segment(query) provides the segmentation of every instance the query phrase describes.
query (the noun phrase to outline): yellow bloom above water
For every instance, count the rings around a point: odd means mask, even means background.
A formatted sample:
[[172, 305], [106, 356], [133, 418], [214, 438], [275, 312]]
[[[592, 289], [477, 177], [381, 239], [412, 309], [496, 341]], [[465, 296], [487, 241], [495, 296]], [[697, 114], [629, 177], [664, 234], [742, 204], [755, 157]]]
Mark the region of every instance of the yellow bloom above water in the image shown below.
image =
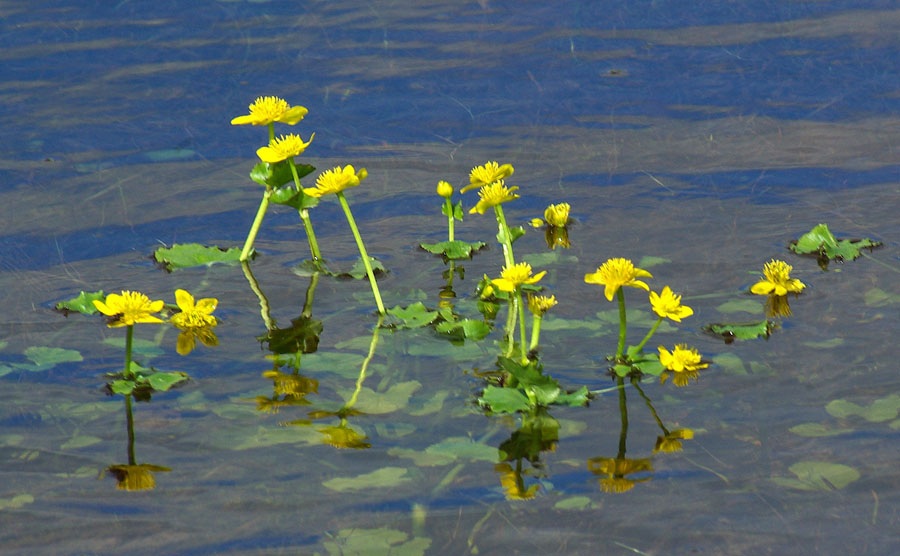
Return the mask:
[[200, 300], [195, 303], [194, 297], [188, 292], [182, 289], [179, 289], [175, 291], [176, 303], [181, 311], [170, 318], [170, 322], [179, 329], [199, 328], [216, 326], [218, 320], [212, 314], [218, 305], [218, 300], [214, 298], [205, 298]]
[[309, 141], [304, 142], [300, 136], [295, 134], [284, 135], [278, 138], [272, 139], [268, 145], [257, 150], [257, 155], [262, 161], [273, 164], [301, 154], [313, 140], [315, 134], [313, 133], [310, 137]]
[[540, 296], [528, 295], [528, 309], [535, 315], [541, 317], [551, 308], [555, 306], [558, 303], [554, 296]]
[[567, 224], [569, 219], [570, 205], [567, 203], [562, 203], [558, 204], [552, 204], [547, 207], [544, 213], [544, 219], [548, 225], [558, 227], [565, 227]]
[[665, 286], [661, 294], [657, 294], [651, 291], [649, 297], [653, 310], [660, 318], [669, 318], [676, 322], [680, 322], [682, 318], [685, 318], [693, 314], [693, 310], [689, 307], [681, 305], [681, 296], [673, 293], [669, 286]]
[[92, 304], [103, 314], [114, 318], [107, 325], [111, 327], [129, 326], [139, 323], [160, 323], [164, 321], [151, 315], [160, 311], [164, 305], [163, 300], [152, 301], [142, 293], [123, 290], [121, 294], [108, 294], [104, 302], [95, 299]]
[[532, 277], [532, 267], [527, 263], [517, 263], [511, 267], [504, 267], [501, 274], [501, 278], [491, 280], [491, 284], [501, 291], [512, 292], [517, 288], [523, 284], [533, 284], [541, 280], [547, 271], [542, 271]]
[[689, 348], [684, 344], [677, 344], [671, 353], [663, 346], [658, 347], [660, 363], [668, 370], [678, 373], [685, 372], [694, 372], [708, 367], [710, 365], [701, 361], [701, 355], [697, 352], [696, 348]]
[[363, 168], [356, 172], [352, 165], [348, 165], [343, 168], [339, 167], [323, 172], [317, 179], [315, 188], [304, 188], [303, 190], [306, 195], [318, 198], [328, 194], [336, 194], [350, 187], [358, 186], [367, 176], [367, 170]]
[[519, 195], [512, 192], [518, 189], [517, 185], [508, 189], [502, 179], [488, 185], [483, 186], [479, 192], [480, 199], [476, 205], [468, 212], [471, 214], [476, 212], [483, 215], [487, 209], [501, 204], [505, 202], [519, 198]]
[[464, 193], [472, 189], [483, 187], [504, 179], [508, 177], [514, 173], [514, 168], [509, 164], [499, 165], [497, 162], [491, 161], [483, 165], [473, 168], [470, 173], [470, 184], [462, 189], [460, 193]]
[[284, 100], [280, 98], [271, 96], [259, 97], [248, 107], [251, 114], [237, 117], [231, 120], [232, 125], [252, 124], [253, 125], [266, 125], [274, 122], [278, 122], [293, 125], [300, 121], [308, 112], [307, 108], [300, 106], [292, 107]]
[[450, 198], [453, 194], [454, 190], [452, 185], [445, 181], [439, 181], [438, 185], [436, 190], [438, 195], [445, 198]]
[[774, 259], [765, 264], [764, 269], [765, 280], [760, 281], [751, 287], [751, 292], [755, 294], [764, 295], [773, 294], [779, 296], [785, 295], [789, 292], [799, 294], [806, 286], [799, 280], [790, 278], [790, 273], [793, 267], [782, 261]]
[[644, 270], [634, 267], [632, 261], [622, 258], [614, 258], [608, 260], [593, 273], [586, 274], [584, 279], [586, 283], [604, 285], [606, 298], [610, 301], [621, 286], [627, 286], [639, 288], [649, 291], [649, 287], [645, 282], [636, 279], [644, 277], [652, 278], [651, 274]]

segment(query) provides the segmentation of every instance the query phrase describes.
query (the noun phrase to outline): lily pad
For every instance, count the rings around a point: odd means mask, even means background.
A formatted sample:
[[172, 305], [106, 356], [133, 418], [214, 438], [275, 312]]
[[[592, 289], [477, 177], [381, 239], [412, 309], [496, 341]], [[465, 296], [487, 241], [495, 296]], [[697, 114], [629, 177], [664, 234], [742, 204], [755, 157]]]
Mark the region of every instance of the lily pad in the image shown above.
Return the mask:
[[66, 315], [70, 312], [76, 312], [88, 315], [92, 315], [99, 312], [93, 304], [94, 300], [102, 301], [106, 297], [102, 289], [96, 292], [89, 292], [81, 291], [79, 295], [69, 300], [58, 302], [55, 306], [55, 310], [62, 312]]
[[166, 270], [170, 272], [175, 269], [202, 266], [207, 266], [217, 263], [239, 263], [241, 248], [224, 249], [216, 246], [206, 246], [198, 244], [176, 244], [169, 248], [161, 247], [154, 252], [153, 256], [156, 262], [164, 266]]
[[466, 242], [458, 240], [446, 241], [435, 243], [420, 243], [419, 246], [423, 249], [433, 254], [441, 255], [448, 259], [458, 260], [471, 258], [472, 254], [484, 248], [486, 244], [483, 242]]
[[857, 240], [837, 239], [828, 228], [827, 224], [819, 224], [788, 246], [795, 253], [817, 256], [820, 267], [824, 270], [830, 260], [842, 261], [846, 259], [854, 260], [860, 256], [860, 249], [867, 248], [871, 250], [882, 245], [883, 243], [866, 238]]
[[796, 475], [798, 479], [786, 478], [774, 478], [773, 481], [782, 486], [811, 491], [827, 491], [840, 489], [860, 478], [860, 473], [853, 468], [842, 464], [820, 461], [803, 461], [790, 466], [790, 471]]

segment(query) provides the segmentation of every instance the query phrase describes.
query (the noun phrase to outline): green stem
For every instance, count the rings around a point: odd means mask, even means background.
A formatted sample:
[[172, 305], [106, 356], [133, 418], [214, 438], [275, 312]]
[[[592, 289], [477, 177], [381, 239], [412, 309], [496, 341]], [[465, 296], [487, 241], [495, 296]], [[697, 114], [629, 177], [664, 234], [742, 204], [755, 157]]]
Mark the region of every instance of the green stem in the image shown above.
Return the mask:
[[626, 314], [623, 288], [620, 285], [616, 293], [619, 311], [619, 321], [620, 326], [618, 343], [616, 355], [616, 362], [620, 362], [624, 351], [626, 336]]
[[515, 341], [514, 341], [517, 311], [515, 297], [511, 294], [508, 300], [509, 306], [506, 328], [506, 336], [508, 341], [507, 350], [505, 356], [511, 358], [514, 348]]
[[375, 279], [370, 260], [347, 201], [343, 192], [337, 192], [337, 196], [345, 213], [347, 219], [355, 239], [368, 276], [379, 314], [383, 316], [385, 311], [380, 293]]
[[[308, 208], [300, 208], [298, 211], [304, 226], [310, 248], [313, 261], [318, 265], [322, 257], [319, 248], [309, 215]], [[292, 156], [287, 159], [291, 169], [296, 189], [302, 194], [302, 189], [300, 183], [300, 179]]]
[[635, 351], [637, 352], [641, 351], [650, 338], [651, 338], [663, 320], [663, 317], [658, 317], [657, 322], [652, 326], [650, 330], [641, 342], [636, 346]]
[[132, 356], [133, 330], [133, 325], [127, 325], [125, 349], [125, 363], [123, 373], [123, 379], [129, 380], [134, 378], [134, 374], [131, 368]]
[[446, 208], [448, 215], [448, 240], [452, 242], [454, 239], [454, 228], [455, 224], [453, 214], [453, 207], [450, 198], [446, 198], [445, 201]]
[[372, 338], [370, 342], [370, 346], [369, 351], [361, 366], [360, 373], [356, 383], [356, 387], [354, 392], [342, 409], [349, 409], [357, 402], [363, 383], [366, 377], [367, 369], [374, 355], [378, 341], [380, 328], [383, 323], [384, 316], [382, 313], [379, 317], [374, 329]]
[[502, 206], [498, 204], [494, 206], [495, 215], [497, 220], [500, 231], [505, 240], [502, 244], [503, 248], [505, 264], [506, 268], [510, 268], [515, 264], [513, 255], [511, 233], [506, 221]]
[[270, 314], [271, 312], [269, 301], [261, 289], [250, 268], [249, 262], [243, 261], [241, 265], [244, 274], [249, 283], [252, 290], [255, 293], [259, 300], [261, 315], [267, 331], [272, 331], [275, 327], [275, 323]]
[[521, 363], [525, 365], [528, 361], [526, 346], [526, 323], [524, 315], [524, 306], [521, 293], [521, 286], [516, 288], [515, 295], [517, 299], [518, 316], [519, 320]]
[[267, 187], [265, 191], [254, 220], [244, 244], [239, 260], [244, 263], [249, 259], [250, 253], [269, 204], [270, 198], [273, 192], [271, 188]]
[[532, 351], [536, 349], [539, 343], [540, 330], [542, 321], [542, 316], [535, 314], [533, 317], [533, 323], [532, 330], [531, 339], [529, 347], [529, 351]]
[[273, 121], [268, 123], [268, 127], [269, 141], [270, 143], [274, 141], [274, 125]]

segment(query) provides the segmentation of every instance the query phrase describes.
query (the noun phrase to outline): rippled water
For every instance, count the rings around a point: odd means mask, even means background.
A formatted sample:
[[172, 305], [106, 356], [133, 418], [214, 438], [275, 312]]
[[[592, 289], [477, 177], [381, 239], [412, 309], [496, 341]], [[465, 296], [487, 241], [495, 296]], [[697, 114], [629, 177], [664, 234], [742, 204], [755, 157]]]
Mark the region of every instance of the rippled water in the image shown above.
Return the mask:
[[[897, 415], [898, 202], [900, 80], [895, 40], [900, 14], [889, 2], [620, 3], [616, 2], [206, 2], [186, 11], [183, 2], [0, 2], [0, 218], [0, 297], [5, 308], [0, 343], [0, 545], [8, 554], [327, 554], [364, 547], [364, 553], [459, 554], [892, 553], [898, 524]], [[461, 186], [472, 167], [488, 160], [513, 163], [521, 198], [505, 206], [510, 223], [525, 224], [553, 201], [573, 204], [572, 248], [538, 262], [560, 304], [546, 320], [541, 345], [545, 366], [565, 387], [611, 388], [603, 357], [615, 349], [614, 307], [581, 278], [609, 257], [659, 257], [652, 286], [673, 285], [696, 314], [652, 341], [691, 343], [715, 363], [686, 389], [647, 381], [642, 387], [667, 427], [694, 429], [682, 452], [652, 454], [659, 427], [636, 390], [628, 389], [628, 458], [653, 460], [628, 493], [605, 493], [587, 461], [618, 455], [622, 428], [616, 392], [601, 393], [587, 408], [550, 409], [561, 428], [555, 450], [541, 452], [541, 467], [524, 464], [526, 486], [539, 485], [532, 501], [505, 499], [497, 449], [515, 434], [522, 417], [485, 416], [473, 403], [482, 384], [474, 373], [494, 367], [500, 333], [458, 347], [426, 330], [382, 330], [352, 428], [368, 437], [368, 450], [337, 450], [311, 426], [282, 426], [316, 411], [335, 411], [352, 393], [376, 323], [366, 283], [320, 279], [311, 312], [325, 327], [316, 353], [303, 356], [302, 372], [320, 383], [311, 405], [260, 413], [255, 398], [272, 394], [272, 383], [260, 375], [273, 367], [255, 337], [266, 332], [257, 297], [239, 267], [223, 265], [164, 273], [148, 259], [156, 246], [188, 242], [240, 247], [256, 210], [261, 189], [247, 178], [266, 131], [228, 125], [258, 95], [278, 95], [310, 109], [295, 131], [317, 137], [302, 158], [321, 169], [348, 163], [369, 169], [369, 179], [348, 194], [370, 251], [392, 271], [380, 282], [386, 304], [437, 303], [445, 264], [415, 247], [445, 237], [434, 187], [440, 178]], [[128, 459], [123, 399], [102, 394], [103, 374], [121, 366], [121, 329], [107, 329], [98, 318], [54, 313], [53, 304], [83, 291], [136, 289], [171, 302], [175, 288], [219, 298], [219, 346], [177, 356], [174, 331], [137, 326], [140, 357], [160, 368], [185, 370], [192, 382], [134, 407], [137, 460], [172, 469], [157, 473], [155, 490], [121, 492], [103, 470]], [[252, 268], [279, 324], [286, 325], [302, 312], [310, 280], [291, 270], [308, 253], [295, 212], [276, 206], [263, 223]], [[785, 258], [808, 287], [771, 339], [727, 344], [701, 331], [708, 322], [759, 318], [763, 306], [745, 293], [770, 258]], [[886, 244], [868, 256], [821, 270], [814, 260], [788, 254], [786, 244], [823, 221], [840, 237], [870, 237]], [[352, 261], [356, 248], [333, 198], [312, 211], [324, 253], [335, 261]], [[460, 311], [476, 315], [472, 290], [482, 274], [498, 275], [501, 257], [494, 244], [465, 264], [465, 279], [454, 282]], [[40, 366], [28, 357], [35, 345], [76, 350], [83, 360]], [[463, 239], [493, 242], [493, 218], [471, 215], [456, 230]], [[539, 231], [517, 241], [516, 254], [550, 254]], [[635, 308], [643, 297], [635, 289], [626, 295]]]

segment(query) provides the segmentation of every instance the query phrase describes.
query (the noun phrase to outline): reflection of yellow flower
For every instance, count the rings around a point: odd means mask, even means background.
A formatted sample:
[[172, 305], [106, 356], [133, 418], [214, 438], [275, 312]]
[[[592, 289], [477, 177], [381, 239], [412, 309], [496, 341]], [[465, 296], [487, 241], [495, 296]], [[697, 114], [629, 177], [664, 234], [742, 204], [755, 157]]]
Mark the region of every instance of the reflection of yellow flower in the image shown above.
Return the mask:
[[542, 296], [528, 295], [528, 308], [535, 316], [543, 316], [547, 311], [558, 303], [554, 296]]
[[471, 214], [476, 212], [483, 215], [487, 209], [501, 204], [505, 202], [519, 198], [518, 194], [513, 193], [518, 187], [507, 188], [502, 180], [483, 186], [479, 192], [480, 199], [476, 205], [468, 212]]
[[636, 483], [650, 480], [650, 477], [639, 479], [629, 479], [624, 476], [641, 472], [652, 472], [652, 465], [649, 459], [603, 458], [592, 458], [587, 461], [589, 470], [596, 475], [607, 475], [599, 480], [601, 487], [605, 492], [618, 493], [625, 492], [633, 488]]
[[437, 187], [437, 194], [442, 197], [446, 198], [450, 198], [453, 193], [453, 186], [449, 183], [445, 181], [439, 181]]
[[107, 468], [107, 471], [115, 477], [117, 482], [117, 489], [131, 491], [146, 490], [150, 490], [156, 487], [155, 479], [153, 475], [154, 472], [167, 472], [172, 470], [170, 468], [147, 464], [141, 464], [137, 465], [114, 465]]
[[317, 430], [324, 436], [324, 442], [337, 448], [346, 449], [363, 449], [370, 448], [371, 444], [365, 441], [367, 436], [359, 434], [343, 421], [340, 426], [325, 427]]
[[669, 432], [664, 436], [658, 436], [654, 450], [654, 453], [660, 452], [664, 452], [668, 453], [677, 452], [682, 450], [682, 439], [692, 439], [694, 436], [694, 432], [690, 429], [679, 429]]
[[649, 291], [649, 287], [645, 282], [636, 279], [643, 277], [653, 277], [650, 273], [644, 270], [634, 267], [632, 261], [622, 258], [613, 258], [608, 260], [593, 273], [586, 274], [584, 279], [586, 283], [605, 285], [605, 297], [610, 301], [621, 286], [637, 287]]
[[765, 264], [764, 269], [765, 280], [758, 282], [751, 287], [751, 292], [755, 294], [766, 295], [772, 293], [778, 296], [784, 296], [789, 292], [799, 294], [806, 286], [799, 280], [790, 278], [790, 273], [793, 267], [782, 261], [774, 259]]
[[525, 489], [521, 475], [516, 472], [509, 463], [501, 463], [494, 466], [494, 470], [501, 473], [501, 483], [505, 492], [506, 498], [510, 500], [526, 500], [533, 499], [540, 487], [540, 484], [535, 484]]
[[562, 203], [558, 204], [552, 204], [547, 207], [544, 214], [544, 219], [550, 226], [561, 227], [565, 227], [567, 224], [569, 219], [570, 205], [567, 203]]
[[568, 235], [568, 227], [563, 227], [549, 226], [544, 229], [546, 243], [548, 247], [555, 250], [557, 245], [561, 246], [564, 248], [569, 248], [571, 244]]
[[165, 304], [162, 300], [152, 301], [143, 293], [128, 291], [122, 291], [121, 295], [112, 293], [106, 296], [105, 302], [93, 300], [94, 306], [102, 313], [113, 318], [108, 325], [109, 327], [130, 326], [136, 323], [159, 323], [164, 321], [150, 314], [159, 312]]
[[697, 352], [696, 348], [689, 348], [684, 344], [677, 344], [671, 353], [664, 346], [659, 346], [659, 359], [661, 364], [668, 370], [678, 373], [687, 371], [689, 372], [707, 368], [710, 364], [701, 362], [701, 355]]
[[358, 186], [362, 180], [366, 179], [367, 175], [367, 171], [364, 167], [357, 172], [352, 165], [348, 165], [342, 168], [336, 167], [322, 173], [317, 179], [315, 188], [304, 188], [303, 190], [306, 195], [318, 198], [328, 194], [336, 194], [350, 187]]
[[300, 121], [308, 112], [307, 108], [300, 106], [292, 107], [284, 100], [277, 97], [268, 96], [266, 97], [258, 97], [249, 107], [250, 114], [237, 117], [231, 120], [232, 125], [252, 124], [253, 125], [266, 125], [274, 122], [278, 122], [293, 125]]
[[513, 174], [514, 168], [509, 164], [500, 165], [496, 162], [491, 161], [481, 166], [473, 168], [470, 173], [470, 184], [461, 189], [462, 194], [472, 189], [479, 188], [489, 185], [506, 178]]
[[660, 376], [660, 384], [664, 384], [669, 377], [672, 377], [673, 382], [676, 387], [684, 387], [688, 385], [691, 380], [697, 381], [699, 377], [699, 372], [695, 370], [693, 371], [674, 372], [670, 370], [665, 370]]
[[174, 315], [170, 318], [170, 322], [179, 329], [198, 328], [205, 327], [216, 326], [218, 320], [211, 313], [217, 308], [218, 300], [214, 298], [205, 298], [195, 302], [194, 298], [188, 291], [181, 289], [175, 291], [176, 302], [181, 312]]
[[532, 267], [527, 263], [517, 263], [511, 267], [504, 267], [501, 274], [501, 278], [491, 280], [492, 285], [502, 291], [511, 292], [523, 284], [533, 284], [541, 280], [547, 271], [542, 271], [532, 277]]
[[192, 352], [196, 345], [196, 340], [199, 339], [202, 344], [208, 347], [214, 347], [219, 344], [217, 336], [210, 326], [201, 327], [187, 328], [180, 331], [176, 341], [176, 352], [182, 355], [187, 355]]
[[767, 317], [785, 317], [793, 315], [787, 297], [770, 294], [767, 298], [765, 306], [765, 313]]
[[275, 395], [283, 395], [295, 397], [302, 397], [310, 393], [317, 393], [319, 384], [318, 380], [310, 378], [297, 374], [289, 374], [274, 370], [272, 371], [263, 371], [262, 376], [273, 381]]
[[669, 286], [665, 286], [661, 294], [657, 294], [651, 291], [649, 297], [653, 310], [660, 318], [669, 318], [676, 322], [680, 322], [682, 318], [685, 318], [693, 314], [693, 310], [689, 307], [681, 305], [681, 296], [673, 293]]
[[300, 136], [295, 134], [284, 135], [278, 138], [272, 139], [268, 145], [257, 149], [257, 155], [262, 161], [273, 164], [301, 154], [308, 146], [314, 138], [315, 132], [310, 137], [309, 141], [304, 142]]

